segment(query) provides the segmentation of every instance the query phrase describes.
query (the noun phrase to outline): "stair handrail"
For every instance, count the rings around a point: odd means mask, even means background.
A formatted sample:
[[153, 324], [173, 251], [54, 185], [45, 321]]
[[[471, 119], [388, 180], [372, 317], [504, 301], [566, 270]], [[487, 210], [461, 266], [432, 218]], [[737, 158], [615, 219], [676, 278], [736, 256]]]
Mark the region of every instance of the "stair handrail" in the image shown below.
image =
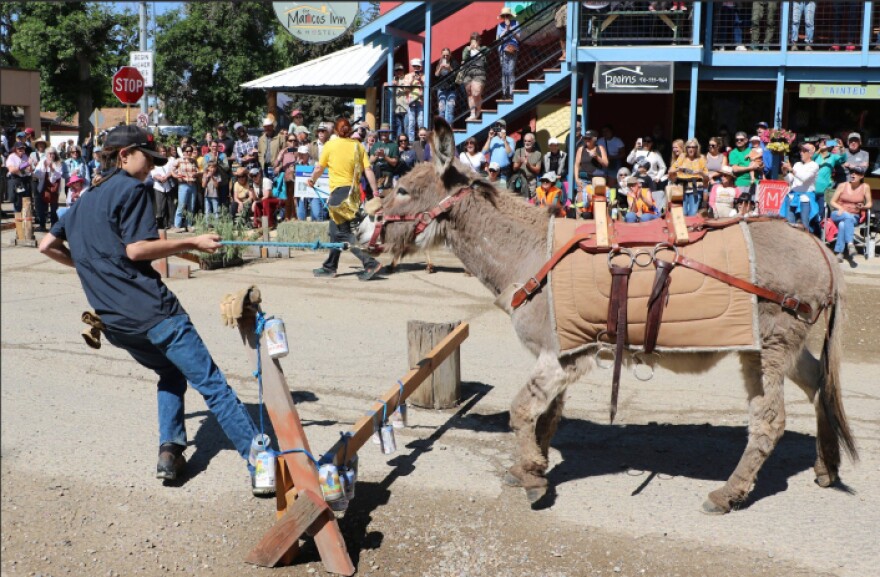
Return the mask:
[[[555, 23], [553, 15], [559, 6], [558, 2], [539, 2], [537, 11], [529, 15], [527, 19], [519, 23], [519, 27], [515, 30], [498, 38], [492, 43], [480, 48], [485, 48], [476, 58], [486, 58], [486, 54], [497, 54], [500, 47], [514, 35], [519, 34], [519, 43], [521, 49], [528, 44], [528, 40], [540, 34], [547, 34], [550, 26], [555, 34]], [[442, 80], [432, 80], [430, 99], [428, 105], [437, 102], [437, 95], [440, 90], [458, 90], [456, 79], [462, 68], [472, 65], [473, 59], [456, 65]], [[547, 63], [557, 60], [562, 51], [558, 41], [553, 41], [553, 53], [528, 64], [523, 71], [518, 65], [514, 78], [515, 81], [531, 75], [536, 69], [543, 69]], [[490, 93], [484, 86], [483, 101], [488, 100], [500, 93], [500, 83], [498, 88]], [[453, 122], [458, 121], [470, 112], [466, 107], [463, 111], [455, 114]], [[426, 73], [433, 73], [436, 64], [432, 61], [430, 70], [426, 69]], [[457, 98], [455, 103], [459, 104], [462, 100]]]

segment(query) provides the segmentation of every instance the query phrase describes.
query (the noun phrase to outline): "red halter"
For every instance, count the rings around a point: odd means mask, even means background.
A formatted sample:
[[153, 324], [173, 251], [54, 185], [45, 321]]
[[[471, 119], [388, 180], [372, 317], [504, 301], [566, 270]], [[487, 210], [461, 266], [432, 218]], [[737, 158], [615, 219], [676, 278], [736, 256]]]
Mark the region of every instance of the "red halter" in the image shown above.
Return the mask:
[[410, 239], [414, 239], [420, 234], [435, 220], [441, 215], [446, 213], [468, 193], [473, 189], [469, 186], [460, 188], [456, 193], [443, 198], [432, 210], [413, 214], [393, 215], [385, 216], [381, 210], [375, 214], [375, 228], [367, 247], [369, 252], [378, 253], [384, 251], [384, 227], [387, 223], [416, 221]]

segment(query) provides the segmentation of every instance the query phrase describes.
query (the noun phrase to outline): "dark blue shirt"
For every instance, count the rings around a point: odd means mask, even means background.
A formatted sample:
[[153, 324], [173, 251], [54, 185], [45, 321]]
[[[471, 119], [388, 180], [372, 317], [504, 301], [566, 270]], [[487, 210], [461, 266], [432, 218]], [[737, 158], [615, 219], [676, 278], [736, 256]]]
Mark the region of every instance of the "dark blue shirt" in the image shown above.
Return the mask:
[[144, 333], [164, 319], [184, 312], [176, 297], [164, 284], [159, 273], [152, 268], [150, 261], [133, 261], [126, 255], [126, 245], [141, 241], [159, 238], [151, 199], [152, 189], [121, 170], [99, 186], [89, 190], [69, 209], [51, 229], [51, 234], [67, 242], [77, 272], [89, 302], [108, 328], [128, 333]]

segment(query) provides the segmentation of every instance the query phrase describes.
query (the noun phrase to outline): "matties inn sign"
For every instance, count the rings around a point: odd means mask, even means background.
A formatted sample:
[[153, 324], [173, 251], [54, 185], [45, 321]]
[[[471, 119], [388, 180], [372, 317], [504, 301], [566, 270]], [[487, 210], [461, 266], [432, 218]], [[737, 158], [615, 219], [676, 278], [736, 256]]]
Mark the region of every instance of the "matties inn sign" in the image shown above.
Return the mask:
[[358, 2], [274, 2], [273, 6], [276, 14], [283, 26], [295, 37], [307, 43], [322, 43], [329, 42], [343, 35], [354, 23], [359, 9]]

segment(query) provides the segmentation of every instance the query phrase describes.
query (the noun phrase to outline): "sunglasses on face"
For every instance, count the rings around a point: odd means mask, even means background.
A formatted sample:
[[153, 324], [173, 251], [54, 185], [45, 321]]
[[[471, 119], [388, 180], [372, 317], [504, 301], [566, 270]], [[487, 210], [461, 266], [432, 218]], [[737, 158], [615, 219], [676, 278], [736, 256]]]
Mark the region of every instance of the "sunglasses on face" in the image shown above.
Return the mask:
[[717, 148], [718, 145], [714, 143], [710, 143], [709, 146], [711, 148]]
[[296, 142], [296, 139], [294, 138], [289, 138], [288, 137], [287, 142]]

